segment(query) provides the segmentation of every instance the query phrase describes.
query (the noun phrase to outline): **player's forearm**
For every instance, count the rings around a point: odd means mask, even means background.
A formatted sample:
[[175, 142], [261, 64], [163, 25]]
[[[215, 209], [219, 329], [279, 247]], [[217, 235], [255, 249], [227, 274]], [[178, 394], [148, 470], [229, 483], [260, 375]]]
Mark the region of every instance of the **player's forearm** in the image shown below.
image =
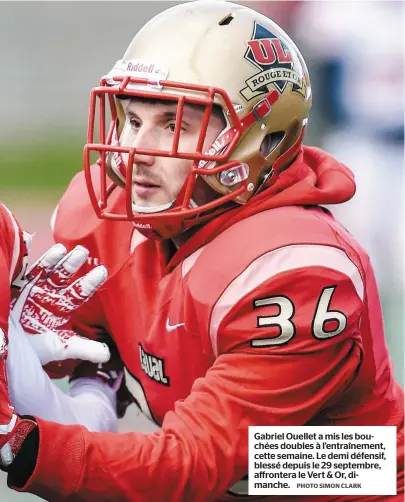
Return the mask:
[[84, 425], [88, 430], [99, 432], [116, 432], [118, 427], [118, 420], [116, 412], [116, 392], [106, 384], [98, 380], [89, 378], [81, 378], [74, 381], [71, 385], [69, 393], [69, 397], [71, 401], [72, 419], [71, 424]]
[[[164, 502], [181, 502], [185, 501], [202, 502], [210, 498], [219, 496], [231, 485], [247, 472], [247, 424], [242, 419], [242, 401], [237, 405], [232, 397], [219, 399], [214, 383], [206, 381], [192, 398], [177, 405], [176, 413], [170, 412], [166, 417], [161, 432], [147, 435], [134, 433], [113, 435], [109, 434], [92, 434], [80, 427], [61, 427], [55, 424], [38, 420], [40, 441], [35, 471], [31, 477], [29, 472], [24, 480], [18, 471], [11, 466], [8, 484], [55, 502], [70, 500], [89, 502], [98, 500], [109, 501], [124, 500], [130, 502], [149, 500], [160, 500]], [[34, 455], [33, 450], [28, 450], [25, 455]]]
[[[80, 502], [94, 502], [100, 500], [107, 502], [121, 500], [131, 502], [144, 502], [145, 499], [165, 502], [206, 501], [208, 497], [219, 496], [226, 490], [233, 467], [232, 459], [237, 453], [236, 445], [230, 447], [228, 441], [233, 442], [232, 433], [222, 439], [223, 451], [213, 452], [203, 444], [204, 431], [201, 426], [201, 443], [195, 440], [195, 431], [177, 431], [176, 437], [170, 429], [156, 434], [145, 435], [137, 433], [119, 434], [110, 434], [106, 433], [90, 434], [84, 427], [74, 426], [62, 427], [55, 423], [38, 420], [39, 443], [37, 453], [32, 449], [23, 452], [23, 456], [33, 458], [37, 454], [34, 470], [22, 476], [18, 465], [9, 469], [8, 485], [21, 491], [29, 492], [54, 502], [71, 501]], [[217, 431], [217, 439], [221, 438], [221, 431]], [[34, 463], [26, 459], [24, 465]], [[176, 430], [179, 422], [175, 418]]]
[[10, 397], [17, 413], [33, 415], [62, 424], [79, 424], [96, 431], [116, 431], [117, 425], [115, 392], [107, 385], [96, 380], [80, 379], [74, 382], [71, 387], [70, 395], [62, 391], [50, 378], [45, 372], [37, 356], [25, 334], [14, 319], [10, 316], [9, 325], [9, 339], [10, 339], [7, 364]]

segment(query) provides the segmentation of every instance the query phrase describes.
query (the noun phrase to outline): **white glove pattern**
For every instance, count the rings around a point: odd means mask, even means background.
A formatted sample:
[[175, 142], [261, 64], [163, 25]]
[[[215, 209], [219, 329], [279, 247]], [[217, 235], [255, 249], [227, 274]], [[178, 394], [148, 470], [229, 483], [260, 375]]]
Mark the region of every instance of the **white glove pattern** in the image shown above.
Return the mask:
[[81, 246], [76, 246], [69, 254], [63, 244], [55, 244], [30, 268], [25, 277], [26, 283], [13, 306], [11, 314], [15, 321], [19, 322], [29, 337], [31, 343], [43, 366], [52, 361], [63, 361], [67, 359], [77, 359], [86, 360], [96, 363], [106, 363], [110, 357], [110, 352], [106, 344], [95, 341], [79, 336], [71, 329], [70, 320], [73, 313], [91, 297], [107, 278], [107, 269], [103, 266], [98, 266], [78, 279], [74, 280], [75, 275], [86, 261], [88, 256], [88, 250]]

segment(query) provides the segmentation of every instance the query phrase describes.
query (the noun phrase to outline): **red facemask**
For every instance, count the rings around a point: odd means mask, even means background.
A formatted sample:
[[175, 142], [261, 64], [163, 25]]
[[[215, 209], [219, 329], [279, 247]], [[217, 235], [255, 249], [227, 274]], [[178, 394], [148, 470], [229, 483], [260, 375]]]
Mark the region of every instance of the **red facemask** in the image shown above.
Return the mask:
[[[238, 117], [225, 90], [200, 85], [166, 81], [158, 82], [159, 86], [171, 91], [178, 90], [178, 94], [168, 94], [151, 90], [142, 90], [147, 86], [156, 87], [156, 82], [141, 78], [114, 76], [115, 85], [108, 85], [107, 77], [101, 79], [100, 86], [91, 90], [87, 142], [84, 148], [84, 168], [90, 199], [98, 217], [102, 219], [131, 221], [146, 237], [169, 238], [180, 234], [188, 229], [209, 219], [226, 209], [228, 205], [247, 189], [248, 166], [236, 161], [227, 161], [234, 150], [245, 129], [268, 114], [278, 97], [277, 91], [273, 91], [257, 104], [253, 110], [242, 118]], [[116, 102], [117, 97], [127, 98], [144, 98], [177, 102], [176, 120], [171, 151], [143, 149], [120, 145], [118, 135], [119, 123]], [[142, 212], [134, 205], [132, 191], [133, 167], [135, 153], [145, 155], [192, 160], [192, 166], [185, 183], [174, 201], [162, 210]], [[178, 149], [183, 111], [185, 103], [203, 105], [205, 109], [195, 152], [182, 152]], [[214, 175], [218, 176], [225, 188], [235, 186], [233, 190], [197, 207], [192, 201], [195, 187], [198, 179]], [[230, 126], [220, 135], [206, 152], [202, 151], [214, 102], [221, 102], [229, 117]], [[114, 158], [115, 173], [122, 181], [125, 188], [125, 211], [115, 212], [109, 202], [114, 191], [122, 189], [108, 178], [108, 158]], [[106, 110], [107, 100], [112, 121], [107, 129]], [[96, 164], [91, 165], [90, 154], [95, 152], [99, 154]], [[98, 127], [99, 142], [94, 141], [96, 127]], [[191, 91], [189, 96], [183, 95], [184, 91]], [[100, 119], [96, 125], [96, 116]]]

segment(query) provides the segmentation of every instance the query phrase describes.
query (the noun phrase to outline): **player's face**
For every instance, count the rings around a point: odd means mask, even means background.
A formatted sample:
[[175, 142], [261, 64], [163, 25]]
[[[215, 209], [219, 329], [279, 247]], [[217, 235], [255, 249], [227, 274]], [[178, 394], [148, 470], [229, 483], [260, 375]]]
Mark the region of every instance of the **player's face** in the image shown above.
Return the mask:
[[[136, 205], [150, 207], [163, 205], [169, 203], [175, 199], [180, 191], [192, 167], [192, 161], [188, 160], [146, 155], [136, 153], [134, 157], [133, 184], [133, 200]], [[173, 102], [131, 100], [126, 109], [126, 114], [129, 130], [123, 145], [142, 149], [171, 151], [173, 146], [177, 104]], [[185, 104], [178, 148], [178, 152], [195, 153], [205, 108], [192, 105]], [[203, 152], [207, 151], [225, 126], [224, 118], [218, 113], [213, 113], [209, 123], [204, 144]]]

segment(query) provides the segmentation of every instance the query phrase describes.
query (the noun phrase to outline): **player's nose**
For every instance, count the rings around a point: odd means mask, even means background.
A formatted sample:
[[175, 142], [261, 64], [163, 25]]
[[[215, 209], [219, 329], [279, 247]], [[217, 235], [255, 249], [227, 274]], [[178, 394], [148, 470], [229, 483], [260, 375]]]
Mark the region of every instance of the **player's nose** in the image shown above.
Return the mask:
[[150, 166], [155, 162], [156, 153], [159, 149], [159, 142], [157, 136], [152, 129], [141, 129], [137, 134], [135, 140], [133, 144], [133, 148], [135, 149], [134, 158], [134, 164], [145, 164]]

